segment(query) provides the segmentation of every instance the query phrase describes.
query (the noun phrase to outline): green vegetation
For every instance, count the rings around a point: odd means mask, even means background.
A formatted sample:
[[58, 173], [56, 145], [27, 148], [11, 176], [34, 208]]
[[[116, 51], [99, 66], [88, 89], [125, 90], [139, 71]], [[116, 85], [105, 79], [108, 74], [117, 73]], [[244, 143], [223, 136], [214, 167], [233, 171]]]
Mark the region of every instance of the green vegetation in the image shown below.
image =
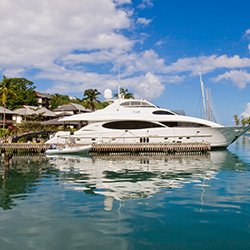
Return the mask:
[[71, 98], [67, 95], [62, 95], [58, 93], [56, 93], [51, 95], [51, 110], [52, 110], [58, 107], [59, 106], [64, 105], [70, 103], [76, 103], [82, 105], [83, 105], [83, 104], [82, 100], [76, 97], [72, 99], [73, 98]]
[[92, 111], [96, 110], [97, 108], [98, 110], [98, 104], [102, 103], [101, 102], [99, 97], [97, 96], [101, 94], [97, 89], [88, 89], [84, 91], [84, 96], [87, 96], [83, 98], [83, 104], [85, 108], [91, 108]]
[[[3, 75], [3, 79], [0, 83], [0, 100], [3, 106], [4, 107], [13, 110], [17, 109], [25, 105], [30, 106], [38, 106], [38, 102], [35, 91], [36, 87], [33, 82], [28, 80], [24, 78], [8, 78]], [[71, 128], [61, 128], [57, 126], [46, 126], [41, 124], [41, 120], [42, 121], [46, 120], [42, 113], [33, 115], [24, 115], [23, 121], [19, 124], [5, 128], [6, 122], [5, 113], [5, 109], [4, 111], [3, 126], [0, 130], [0, 135], [3, 139], [7, 139], [9, 136], [13, 136], [18, 133], [22, 133], [34, 131], [55, 131], [68, 129], [71, 130]], [[96, 89], [88, 89], [84, 91], [82, 99], [76, 97], [71, 99], [68, 95], [64, 95], [57, 93], [51, 95], [51, 111], [59, 106], [70, 103], [74, 103], [82, 105], [86, 108], [88, 108], [93, 111], [97, 109], [102, 109], [109, 105], [109, 103], [104, 101], [103, 103], [98, 96], [102, 94]], [[121, 88], [121, 96], [126, 99], [134, 98], [133, 94], [126, 89]], [[115, 97], [118, 97], [118, 94], [115, 94]]]
[[239, 119], [237, 115], [234, 115], [235, 123], [237, 126], [240, 124], [243, 126], [250, 126], [250, 117], [246, 118], [242, 117], [240, 118]]
[[[134, 99], [133, 93], [128, 92], [128, 89], [121, 88], [120, 91], [120, 95], [125, 99]], [[117, 99], [118, 96], [118, 93], [114, 95]]]
[[4, 76], [3, 75], [3, 79], [1, 83], [0, 81], [0, 91], [1, 103], [3, 104], [4, 108], [3, 124], [3, 128], [5, 128], [5, 122], [6, 118], [5, 115], [5, 110], [7, 102], [9, 99], [8, 97], [12, 96], [16, 96], [16, 93], [12, 90], [13, 86], [11, 80]]
[[24, 105], [35, 106], [39, 105], [38, 104], [38, 101], [37, 101], [35, 92], [34, 91], [36, 87], [35, 88], [34, 83], [24, 78], [11, 78], [8, 80], [10, 80], [12, 87], [13, 92], [17, 95], [16, 96], [15, 98], [11, 98], [10, 94], [6, 97], [8, 97], [7, 108], [11, 110], [14, 110], [19, 108]]

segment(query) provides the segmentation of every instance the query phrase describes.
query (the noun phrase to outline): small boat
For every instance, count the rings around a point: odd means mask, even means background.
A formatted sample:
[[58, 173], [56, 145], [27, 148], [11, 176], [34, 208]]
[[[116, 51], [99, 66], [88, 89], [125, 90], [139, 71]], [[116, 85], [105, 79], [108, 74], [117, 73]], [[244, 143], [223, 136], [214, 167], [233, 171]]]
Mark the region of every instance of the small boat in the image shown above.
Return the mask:
[[84, 146], [80, 146], [70, 147], [66, 146], [65, 148], [58, 148], [52, 147], [46, 150], [45, 153], [45, 154], [49, 155], [56, 154], [85, 154], [89, 152], [93, 147], [91, 145], [88, 145]]

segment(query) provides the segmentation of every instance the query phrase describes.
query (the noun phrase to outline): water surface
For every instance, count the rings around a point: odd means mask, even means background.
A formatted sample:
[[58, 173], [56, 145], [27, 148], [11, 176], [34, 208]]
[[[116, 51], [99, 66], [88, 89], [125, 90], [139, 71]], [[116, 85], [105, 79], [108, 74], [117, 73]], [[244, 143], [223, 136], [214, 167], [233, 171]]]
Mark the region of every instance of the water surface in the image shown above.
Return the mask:
[[5, 168], [1, 161], [0, 173], [1, 177], [0, 202], [0, 241], [1, 249], [121, 249], [250, 249], [250, 142], [249, 137], [245, 137], [234, 144], [227, 150], [213, 151], [206, 154], [170, 155], [142, 155], [132, 156], [122, 155], [82, 157], [63, 156], [57, 157], [25, 156], [15, 156], [11, 161], [9, 169]]

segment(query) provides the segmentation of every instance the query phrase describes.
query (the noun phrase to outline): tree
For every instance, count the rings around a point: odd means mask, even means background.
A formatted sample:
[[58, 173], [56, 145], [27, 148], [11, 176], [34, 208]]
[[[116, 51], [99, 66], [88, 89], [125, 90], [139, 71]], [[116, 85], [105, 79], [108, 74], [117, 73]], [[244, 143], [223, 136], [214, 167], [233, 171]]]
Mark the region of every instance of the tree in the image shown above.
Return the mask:
[[97, 89], [88, 89], [84, 91], [84, 96], [86, 96], [87, 97], [83, 98], [84, 107], [87, 108], [91, 108], [92, 111], [96, 110], [97, 108], [98, 110], [98, 104], [102, 103], [101, 102], [99, 97], [97, 96], [101, 94]]
[[234, 115], [235, 123], [237, 126], [239, 125], [240, 121], [237, 115]]
[[8, 97], [8, 100], [7, 107], [12, 110], [17, 109], [24, 105], [35, 106], [39, 105], [38, 104], [38, 100], [37, 102], [35, 91], [34, 91], [36, 87], [35, 87], [33, 82], [28, 80], [24, 78], [11, 78], [8, 80], [10, 80], [12, 87], [13, 91], [16, 93], [17, 97], [15, 98], [10, 98], [10, 94]]
[[70, 99], [68, 95], [62, 95], [58, 93], [54, 93], [56, 94], [52, 94], [51, 97], [52, 98], [51, 101], [51, 108], [52, 110], [58, 107], [59, 106], [70, 103], [71, 100]]
[[[1, 83], [0, 81], [0, 91], [1, 103], [3, 104], [4, 108], [3, 124], [3, 128], [5, 128], [5, 124], [6, 108], [6, 104], [9, 96], [17, 96], [15, 92], [12, 89], [13, 86], [12, 85], [11, 79], [8, 78], [4, 76], [3, 75], [3, 79]], [[14, 99], [13, 97], [12, 99]]]
[[57, 108], [59, 106], [71, 103], [75, 103], [78, 104], [83, 105], [83, 101], [80, 99], [76, 97], [72, 97], [74, 98], [67, 96], [69, 95], [62, 95], [58, 93], [56, 93], [51, 95], [51, 108], [52, 110]]
[[[134, 99], [133, 93], [129, 92], [128, 93], [128, 89], [121, 88], [120, 91], [120, 95], [125, 99]], [[118, 94], [113, 95], [117, 98], [118, 96]]]

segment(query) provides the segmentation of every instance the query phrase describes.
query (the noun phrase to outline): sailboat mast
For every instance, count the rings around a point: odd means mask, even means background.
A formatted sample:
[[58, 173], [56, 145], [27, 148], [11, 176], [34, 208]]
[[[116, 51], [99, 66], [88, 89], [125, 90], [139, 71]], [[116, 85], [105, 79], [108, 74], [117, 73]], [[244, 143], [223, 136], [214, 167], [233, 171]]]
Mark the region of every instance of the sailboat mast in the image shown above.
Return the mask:
[[198, 74], [200, 74], [200, 78], [201, 88], [202, 94], [203, 106], [204, 118], [207, 119], [206, 112], [206, 106], [204, 92], [204, 84], [202, 80], [201, 72]]
[[210, 122], [211, 120], [211, 114], [210, 105], [211, 105], [210, 102], [209, 91], [211, 90], [206, 88], [206, 93], [207, 107], [207, 118]]

